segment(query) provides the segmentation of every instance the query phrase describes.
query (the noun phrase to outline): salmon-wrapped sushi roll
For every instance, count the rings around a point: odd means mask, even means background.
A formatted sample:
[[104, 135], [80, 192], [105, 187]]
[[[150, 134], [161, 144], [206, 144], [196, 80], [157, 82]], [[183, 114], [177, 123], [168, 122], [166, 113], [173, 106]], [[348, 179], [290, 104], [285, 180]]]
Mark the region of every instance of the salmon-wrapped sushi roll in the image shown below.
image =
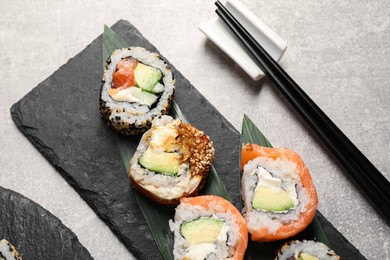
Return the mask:
[[195, 196], [204, 184], [214, 158], [214, 148], [211, 140], [204, 132], [197, 129], [191, 125], [178, 120], [174, 120], [171, 116], [163, 116], [160, 118], [156, 118], [153, 122], [151, 129], [144, 133], [133, 157], [130, 162], [130, 178], [131, 184], [149, 198], [159, 203], [169, 205], [177, 205], [181, 197]]
[[295, 240], [290, 242], [285, 243], [277, 253], [275, 260], [339, 260], [340, 258], [334, 251], [329, 248], [323, 243], [309, 240], [297, 241], [299, 240]]
[[180, 204], [176, 209], [174, 221], [170, 221], [170, 227], [174, 234], [175, 239], [174, 246], [174, 260], [183, 259], [187, 260], [204, 259], [232, 259], [236, 260], [243, 259], [247, 247], [248, 239], [248, 234], [245, 220], [237, 209], [229, 202], [221, 197], [213, 195], [206, 195], [189, 198], [184, 198], [180, 200]]
[[174, 96], [175, 82], [172, 71], [168, 64], [156, 53], [152, 53], [141, 47], [131, 47], [115, 50], [107, 61], [106, 67], [102, 81], [100, 96], [100, 111], [101, 117], [107, 121], [109, 125], [117, 131], [127, 135], [139, 134], [144, 132], [149, 129], [154, 118], [167, 114]]
[[242, 185], [242, 192], [245, 209], [245, 217], [248, 224], [248, 229], [251, 234], [251, 240], [264, 242], [284, 239], [296, 235], [307, 227], [312, 221], [315, 215], [318, 202], [317, 193], [308, 170], [304, 163], [298, 154], [293, 151], [282, 148], [273, 148], [263, 147], [256, 144], [248, 144], [242, 147], [241, 158], [241, 167], [243, 168]]

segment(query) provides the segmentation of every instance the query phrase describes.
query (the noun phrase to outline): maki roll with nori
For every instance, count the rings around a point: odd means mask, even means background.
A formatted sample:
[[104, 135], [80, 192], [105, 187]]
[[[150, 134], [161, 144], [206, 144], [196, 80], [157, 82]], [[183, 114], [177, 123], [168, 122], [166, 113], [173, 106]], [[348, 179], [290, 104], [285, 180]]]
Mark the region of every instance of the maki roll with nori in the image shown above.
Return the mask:
[[150, 128], [152, 120], [156, 117], [167, 114], [174, 96], [175, 82], [172, 72], [169, 66], [161, 59], [157, 53], [152, 53], [141, 47], [130, 47], [121, 49], [115, 50], [107, 61], [102, 83], [100, 95], [100, 113], [102, 118], [117, 131], [127, 135], [132, 135], [142, 133]]
[[214, 156], [214, 150], [212, 142], [206, 134], [192, 126], [179, 120], [175, 120], [169, 116], [161, 116], [163, 117], [154, 119], [152, 126], [142, 137], [135, 153], [130, 162], [130, 180], [133, 186], [151, 199], [160, 203], [170, 205], [178, 204], [181, 197], [195, 196], [204, 184], [212, 163]]
[[0, 242], [0, 260], [22, 260], [22, 258], [14, 246], [9, 243], [6, 239], [2, 239]]
[[330, 249], [324, 244], [319, 242], [307, 240], [300, 241], [296, 240], [284, 244], [281, 248], [277, 253], [275, 260], [339, 260], [340, 258], [334, 251]]
[[283, 148], [272, 148], [264, 147], [254, 144], [248, 144], [242, 147], [241, 156], [241, 167], [243, 168], [242, 185], [242, 193], [244, 204], [245, 217], [248, 224], [248, 230], [251, 234], [251, 239], [256, 241], [265, 242], [279, 240], [294, 236], [306, 228], [312, 221], [315, 215], [318, 202], [317, 194], [309, 172], [304, 163], [298, 154], [290, 150]]
[[184, 198], [180, 200], [180, 204], [176, 209], [174, 220], [169, 222], [170, 228], [174, 233], [174, 260], [183, 259], [189, 260], [202, 259], [212, 260], [213, 259], [230, 259], [239, 260], [243, 259], [248, 243], [248, 234], [245, 220], [237, 209], [228, 201], [219, 196], [211, 195], [205, 195], [189, 198]]

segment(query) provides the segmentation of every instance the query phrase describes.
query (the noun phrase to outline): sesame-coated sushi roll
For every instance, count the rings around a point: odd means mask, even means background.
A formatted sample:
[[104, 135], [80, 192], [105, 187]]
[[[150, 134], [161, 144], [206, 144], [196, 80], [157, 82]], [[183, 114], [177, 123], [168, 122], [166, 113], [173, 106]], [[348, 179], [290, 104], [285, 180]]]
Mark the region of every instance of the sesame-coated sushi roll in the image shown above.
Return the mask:
[[214, 150], [212, 142], [207, 135], [189, 124], [176, 120], [169, 116], [163, 116], [154, 120], [151, 128], [143, 135], [135, 153], [130, 162], [130, 181], [133, 186], [151, 199], [159, 203], [170, 205], [178, 204], [181, 197], [195, 196], [204, 184], [212, 163], [214, 156]]
[[281, 248], [277, 253], [275, 260], [339, 260], [340, 258], [334, 251], [328, 248], [325, 244], [318, 242], [307, 240], [300, 241], [296, 240], [284, 244]]
[[19, 253], [14, 246], [9, 243], [6, 239], [2, 239], [0, 242], [0, 259], [3, 260], [22, 260], [22, 258]]
[[264, 147], [254, 144], [248, 144], [242, 147], [241, 158], [241, 167], [243, 168], [242, 185], [242, 192], [245, 209], [245, 217], [248, 224], [248, 230], [251, 234], [251, 239], [255, 241], [265, 242], [279, 240], [294, 236], [306, 228], [312, 221], [315, 215], [318, 202], [317, 193], [308, 170], [298, 154], [290, 150], [283, 148], [272, 148]]
[[167, 114], [173, 98], [175, 87], [175, 81], [170, 67], [161, 59], [157, 53], [152, 53], [140, 47], [131, 47], [115, 50], [107, 61], [106, 68], [103, 78], [100, 95], [100, 113], [102, 118], [117, 131], [127, 135], [132, 135], [142, 133], [150, 128], [152, 120], [156, 117]]
[[248, 234], [245, 220], [237, 209], [229, 202], [221, 197], [213, 195], [206, 195], [189, 198], [184, 198], [180, 200], [180, 204], [176, 209], [174, 221], [170, 221], [170, 227], [174, 234], [174, 259], [194, 260], [197, 259], [230, 259], [239, 260], [243, 259], [247, 247], [248, 239]]

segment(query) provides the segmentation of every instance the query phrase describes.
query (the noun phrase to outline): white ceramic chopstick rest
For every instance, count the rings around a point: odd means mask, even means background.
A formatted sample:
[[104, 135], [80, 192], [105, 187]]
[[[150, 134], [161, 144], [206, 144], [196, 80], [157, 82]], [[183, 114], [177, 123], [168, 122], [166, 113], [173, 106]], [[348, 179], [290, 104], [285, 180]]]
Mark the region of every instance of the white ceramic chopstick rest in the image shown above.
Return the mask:
[[[259, 80], [264, 76], [264, 72], [259, 68], [241, 43], [219, 17], [210, 21], [199, 24], [199, 29], [212, 41], [237, 63], [249, 76], [255, 80]], [[227, 0], [225, 6], [232, 14], [247, 30], [265, 49], [276, 61], [279, 61], [287, 47], [286, 43], [274, 32], [255, 15], [245, 6], [238, 0]]]

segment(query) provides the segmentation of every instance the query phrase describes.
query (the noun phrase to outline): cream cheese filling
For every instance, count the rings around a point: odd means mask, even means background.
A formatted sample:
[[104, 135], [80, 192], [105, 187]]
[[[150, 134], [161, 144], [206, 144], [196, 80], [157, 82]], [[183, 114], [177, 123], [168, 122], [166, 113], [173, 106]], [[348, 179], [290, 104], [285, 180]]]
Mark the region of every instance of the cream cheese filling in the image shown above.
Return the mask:
[[252, 174], [256, 174], [258, 178], [258, 182], [254, 191], [254, 197], [252, 203], [254, 208], [256, 208], [259, 210], [270, 211], [280, 213], [285, 213], [289, 211], [287, 210], [293, 209], [299, 204], [298, 197], [295, 185], [293, 182], [283, 180], [274, 176], [262, 167], [257, 167], [256, 171]]

